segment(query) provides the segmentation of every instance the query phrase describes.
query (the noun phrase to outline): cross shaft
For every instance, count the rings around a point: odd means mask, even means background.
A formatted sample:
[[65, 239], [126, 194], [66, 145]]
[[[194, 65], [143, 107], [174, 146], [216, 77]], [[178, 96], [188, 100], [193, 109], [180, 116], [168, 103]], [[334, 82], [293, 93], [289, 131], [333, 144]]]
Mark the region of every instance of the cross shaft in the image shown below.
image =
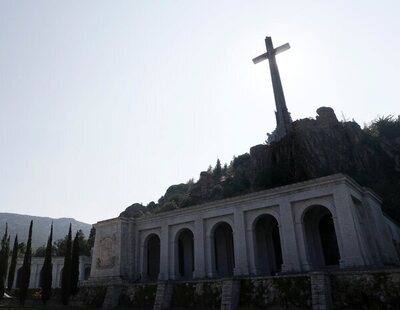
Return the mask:
[[268, 141], [270, 142], [279, 140], [288, 133], [291, 128], [292, 121], [291, 120], [290, 115], [287, 109], [282, 85], [278, 68], [275, 56], [280, 53], [289, 49], [290, 45], [287, 43], [274, 49], [271, 37], [266, 37], [265, 41], [267, 52], [253, 59], [254, 65], [264, 60], [268, 59], [269, 63], [271, 77], [275, 100], [276, 108], [276, 116], [277, 126], [273, 134], [269, 136]]

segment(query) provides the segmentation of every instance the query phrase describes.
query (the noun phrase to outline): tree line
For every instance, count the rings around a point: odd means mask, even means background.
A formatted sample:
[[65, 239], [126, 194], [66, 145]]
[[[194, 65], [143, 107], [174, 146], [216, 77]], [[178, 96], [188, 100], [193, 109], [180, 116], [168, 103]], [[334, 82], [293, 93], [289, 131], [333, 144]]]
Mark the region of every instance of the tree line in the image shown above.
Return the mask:
[[[95, 231], [93, 227], [87, 240], [82, 231], [78, 229], [73, 240], [72, 239], [71, 223], [67, 235], [63, 238], [53, 243], [53, 224], [51, 224], [47, 245], [40, 247], [34, 252], [32, 252], [32, 233], [33, 221], [30, 222], [27, 244], [18, 243], [18, 235], [15, 236], [13, 248], [10, 254], [10, 236], [8, 233], [8, 225], [6, 224], [5, 232], [1, 240], [0, 257], [0, 300], [3, 298], [5, 293], [10, 293], [14, 283], [18, 255], [23, 255], [23, 263], [20, 271], [18, 295], [19, 301], [23, 305], [27, 299], [31, 270], [31, 262], [32, 256], [40, 257], [44, 257], [44, 263], [41, 272], [40, 282], [39, 285], [41, 289], [41, 297], [44, 304], [50, 299], [52, 292], [52, 256], [64, 256], [64, 265], [62, 270], [61, 293], [61, 299], [64, 304], [68, 304], [70, 296], [77, 294], [78, 290], [79, 272], [79, 255], [90, 255], [90, 251], [94, 243]], [[8, 265], [10, 256], [12, 257]]]

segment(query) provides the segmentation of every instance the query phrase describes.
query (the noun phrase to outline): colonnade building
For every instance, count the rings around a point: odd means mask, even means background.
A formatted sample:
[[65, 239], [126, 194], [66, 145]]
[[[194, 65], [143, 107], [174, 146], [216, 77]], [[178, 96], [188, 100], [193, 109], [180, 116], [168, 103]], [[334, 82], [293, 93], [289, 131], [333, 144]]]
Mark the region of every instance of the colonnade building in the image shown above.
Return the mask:
[[400, 265], [400, 229], [393, 221], [384, 215], [381, 209], [381, 199], [371, 191], [362, 187], [345, 174], [334, 175], [227, 199], [138, 218], [115, 218], [95, 223], [96, 235], [89, 282], [120, 283], [231, 277], [238, 276], [256, 276], [303, 272], [327, 269], [364, 268]]
[[[40, 288], [43, 280], [43, 273], [44, 257], [32, 257], [31, 262], [29, 288]], [[52, 258], [52, 288], [60, 288], [62, 281], [62, 275], [64, 263], [64, 257], [57, 256]], [[79, 281], [83, 281], [88, 280], [90, 274], [91, 262], [91, 257], [87, 256], [79, 256]], [[13, 284], [13, 288], [20, 288], [21, 283], [22, 271], [23, 259], [21, 256], [17, 261]]]

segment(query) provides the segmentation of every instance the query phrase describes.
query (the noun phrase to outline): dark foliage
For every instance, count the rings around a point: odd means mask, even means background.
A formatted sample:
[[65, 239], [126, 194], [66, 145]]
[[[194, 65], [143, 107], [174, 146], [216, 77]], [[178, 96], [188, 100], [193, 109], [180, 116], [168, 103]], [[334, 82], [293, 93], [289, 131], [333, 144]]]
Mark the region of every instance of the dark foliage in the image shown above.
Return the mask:
[[31, 246], [32, 242], [32, 231], [33, 221], [30, 222], [30, 223], [28, 239], [25, 253], [22, 267], [21, 276], [21, 280], [19, 292], [19, 299], [21, 304], [24, 304], [27, 296], [29, 285], [31, 269], [31, 264], [32, 250]]
[[221, 163], [219, 159], [217, 159], [216, 165], [213, 171], [213, 176], [217, 178], [221, 177], [222, 175], [222, 170]]
[[69, 231], [67, 236], [66, 249], [64, 257], [64, 264], [62, 272], [62, 276], [61, 295], [62, 303], [66, 305], [68, 304], [71, 290], [71, 255], [72, 239], [71, 224], [69, 227]]
[[9, 291], [11, 290], [13, 285], [16, 267], [18, 254], [18, 235], [15, 236], [15, 238], [12, 253], [11, 261], [8, 273], [8, 276], [7, 287]]
[[40, 284], [40, 285], [42, 289], [42, 300], [45, 305], [51, 296], [52, 278], [52, 249], [53, 227], [53, 223], [51, 226], [50, 233], [45, 251], [45, 258], [42, 270], [42, 280]]
[[3, 298], [5, 290], [5, 280], [7, 272], [8, 264], [9, 249], [9, 245], [10, 239], [8, 235], [8, 227], [6, 223], [6, 225], [5, 232], [1, 241], [0, 258], [0, 300]]
[[[88, 239], [86, 239], [84, 234], [82, 230], [77, 231], [79, 243], [79, 248], [80, 250], [79, 255], [91, 256], [90, 255], [92, 247], [93, 249], [94, 243], [95, 229], [92, 227], [90, 234]], [[67, 234], [63, 239], [56, 240], [53, 244], [53, 256], [65, 256], [67, 248], [68, 236]], [[36, 253], [37, 256], [43, 256], [43, 250], [39, 248], [38, 247], [38, 251]]]
[[76, 295], [78, 291], [79, 271], [79, 264], [80, 244], [80, 235], [78, 230], [74, 239], [73, 244], [72, 252], [71, 269], [71, 288], [70, 290], [72, 295]]
[[35, 250], [35, 251], [32, 256], [35, 257], [45, 257], [46, 255], [46, 248], [45, 246], [41, 246], [39, 247]]
[[94, 246], [95, 237], [96, 231], [93, 225], [90, 231], [89, 236], [87, 240], [86, 246], [88, 250], [88, 254], [90, 255], [91, 254], [91, 250]]
[[22, 242], [18, 244], [18, 255], [21, 257], [23, 257], [26, 251], [26, 244], [23, 242]]

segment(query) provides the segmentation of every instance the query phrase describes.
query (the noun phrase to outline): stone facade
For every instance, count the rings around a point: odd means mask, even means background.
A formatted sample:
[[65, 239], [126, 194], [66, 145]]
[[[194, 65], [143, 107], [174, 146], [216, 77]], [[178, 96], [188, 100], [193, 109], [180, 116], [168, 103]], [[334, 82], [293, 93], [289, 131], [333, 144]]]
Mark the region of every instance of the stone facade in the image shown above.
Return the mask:
[[346, 175], [337, 174], [308, 181], [214, 202], [139, 218], [116, 218], [100, 222], [95, 225], [96, 235], [89, 283], [96, 285], [173, 280], [220, 278], [236, 276], [265, 276], [283, 273], [294, 273], [323, 270], [391, 266], [399, 265], [400, 229], [381, 212], [381, 199], [368, 189], [362, 187]]
[[[30, 279], [29, 288], [40, 288], [40, 283], [41, 271], [43, 267], [44, 261], [44, 257], [33, 257], [31, 263], [31, 272]], [[61, 287], [61, 283], [62, 271], [64, 263], [64, 257], [53, 257], [52, 260], [53, 267], [52, 272], [52, 287], [57, 288]], [[79, 280], [81, 281], [88, 280], [90, 274], [91, 262], [91, 257], [84, 256], [80, 256], [80, 261]], [[20, 271], [23, 263], [23, 258], [18, 258], [16, 268], [15, 276], [13, 284], [13, 288], [19, 288]]]

